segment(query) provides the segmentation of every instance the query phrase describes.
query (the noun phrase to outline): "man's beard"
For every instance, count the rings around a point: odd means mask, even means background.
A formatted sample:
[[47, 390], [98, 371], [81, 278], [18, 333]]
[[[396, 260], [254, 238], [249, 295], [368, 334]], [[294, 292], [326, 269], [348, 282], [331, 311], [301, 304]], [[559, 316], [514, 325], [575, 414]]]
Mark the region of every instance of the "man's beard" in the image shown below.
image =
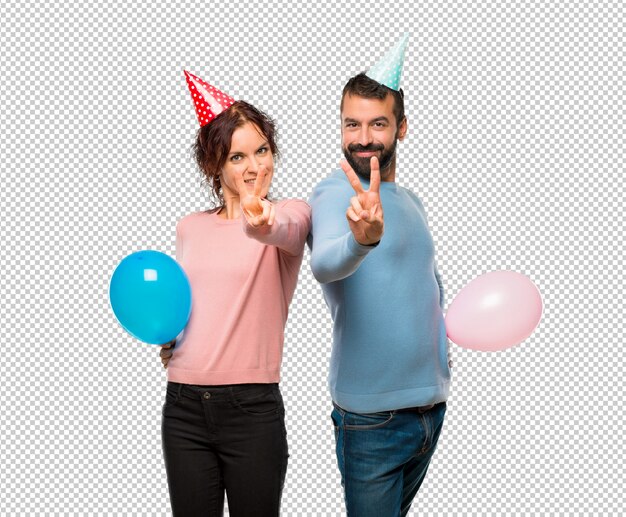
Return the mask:
[[357, 157], [353, 153], [362, 152], [381, 152], [380, 156], [378, 157], [381, 177], [383, 181], [388, 174], [391, 163], [395, 155], [397, 140], [394, 138], [392, 146], [386, 149], [383, 144], [371, 144], [364, 146], [357, 144], [351, 144], [346, 147], [341, 147], [345, 157], [358, 176], [370, 181], [371, 172], [370, 161], [372, 157]]

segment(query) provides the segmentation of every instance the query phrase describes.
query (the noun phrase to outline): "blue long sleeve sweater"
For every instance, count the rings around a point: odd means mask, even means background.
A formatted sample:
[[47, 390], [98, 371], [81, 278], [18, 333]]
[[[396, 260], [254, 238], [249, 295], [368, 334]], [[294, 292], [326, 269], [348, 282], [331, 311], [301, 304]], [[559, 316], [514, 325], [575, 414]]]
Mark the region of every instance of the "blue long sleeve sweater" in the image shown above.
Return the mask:
[[[311, 197], [312, 227], [308, 242], [311, 252], [312, 273], [321, 284], [334, 324], [329, 381], [331, 396], [334, 402], [350, 412], [367, 413], [426, 405], [447, 400], [450, 378], [447, 355], [448, 346], [442, 310], [444, 304], [442, 283], [436, 267], [434, 245], [422, 203], [414, 193], [391, 182], [381, 182], [380, 195], [384, 212], [385, 230], [381, 241], [376, 247], [359, 245], [354, 238], [347, 223], [345, 213], [354, 192], [343, 172], [339, 169], [318, 184]], [[368, 181], [361, 180], [365, 189], [369, 188]]]

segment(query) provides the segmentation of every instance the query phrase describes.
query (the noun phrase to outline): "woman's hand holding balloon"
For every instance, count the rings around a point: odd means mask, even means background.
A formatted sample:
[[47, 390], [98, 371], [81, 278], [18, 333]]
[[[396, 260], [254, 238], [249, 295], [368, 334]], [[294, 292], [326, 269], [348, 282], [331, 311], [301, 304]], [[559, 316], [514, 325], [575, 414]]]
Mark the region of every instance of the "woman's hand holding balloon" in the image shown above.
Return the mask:
[[161, 345], [160, 356], [163, 366], [166, 370], [169, 362], [173, 354], [173, 350], [176, 343], [176, 339], [174, 339], [166, 344]]

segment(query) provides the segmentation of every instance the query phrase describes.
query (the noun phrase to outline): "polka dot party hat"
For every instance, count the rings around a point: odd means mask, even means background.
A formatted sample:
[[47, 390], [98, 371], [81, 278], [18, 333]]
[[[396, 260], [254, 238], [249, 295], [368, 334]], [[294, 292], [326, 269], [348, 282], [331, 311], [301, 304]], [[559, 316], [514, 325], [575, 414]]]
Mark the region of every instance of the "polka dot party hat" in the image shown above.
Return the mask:
[[409, 38], [409, 33], [405, 33], [397, 44], [376, 64], [366, 73], [368, 77], [396, 91], [400, 89], [400, 82], [403, 66], [405, 49]]
[[206, 125], [213, 121], [221, 112], [229, 108], [235, 101], [234, 99], [196, 76], [185, 70], [184, 71], [188, 87], [192, 97], [199, 123], [201, 127]]

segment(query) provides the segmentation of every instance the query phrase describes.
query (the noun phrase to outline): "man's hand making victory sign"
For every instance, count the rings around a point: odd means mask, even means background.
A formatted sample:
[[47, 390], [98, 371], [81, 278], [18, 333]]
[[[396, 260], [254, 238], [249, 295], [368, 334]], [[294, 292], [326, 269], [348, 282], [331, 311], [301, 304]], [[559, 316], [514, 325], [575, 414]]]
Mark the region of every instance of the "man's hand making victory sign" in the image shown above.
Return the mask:
[[273, 204], [269, 201], [261, 197], [264, 185], [264, 181], [266, 176], [266, 169], [264, 165], [260, 165], [252, 190], [245, 183], [242, 175], [237, 175], [236, 180], [240, 201], [240, 207], [248, 223], [253, 227], [270, 226], [273, 224], [275, 217], [275, 209]]
[[341, 160], [340, 164], [356, 194], [351, 200], [351, 205], [345, 213], [351, 230], [357, 242], [363, 245], [372, 245], [380, 241], [384, 231], [384, 219], [382, 206], [380, 198], [380, 172], [378, 158], [373, 156], [370, 162], [371, 167], [370, 185], [369, 190], [365, 191], [362, 186], [358, 176], [346, 160]]

